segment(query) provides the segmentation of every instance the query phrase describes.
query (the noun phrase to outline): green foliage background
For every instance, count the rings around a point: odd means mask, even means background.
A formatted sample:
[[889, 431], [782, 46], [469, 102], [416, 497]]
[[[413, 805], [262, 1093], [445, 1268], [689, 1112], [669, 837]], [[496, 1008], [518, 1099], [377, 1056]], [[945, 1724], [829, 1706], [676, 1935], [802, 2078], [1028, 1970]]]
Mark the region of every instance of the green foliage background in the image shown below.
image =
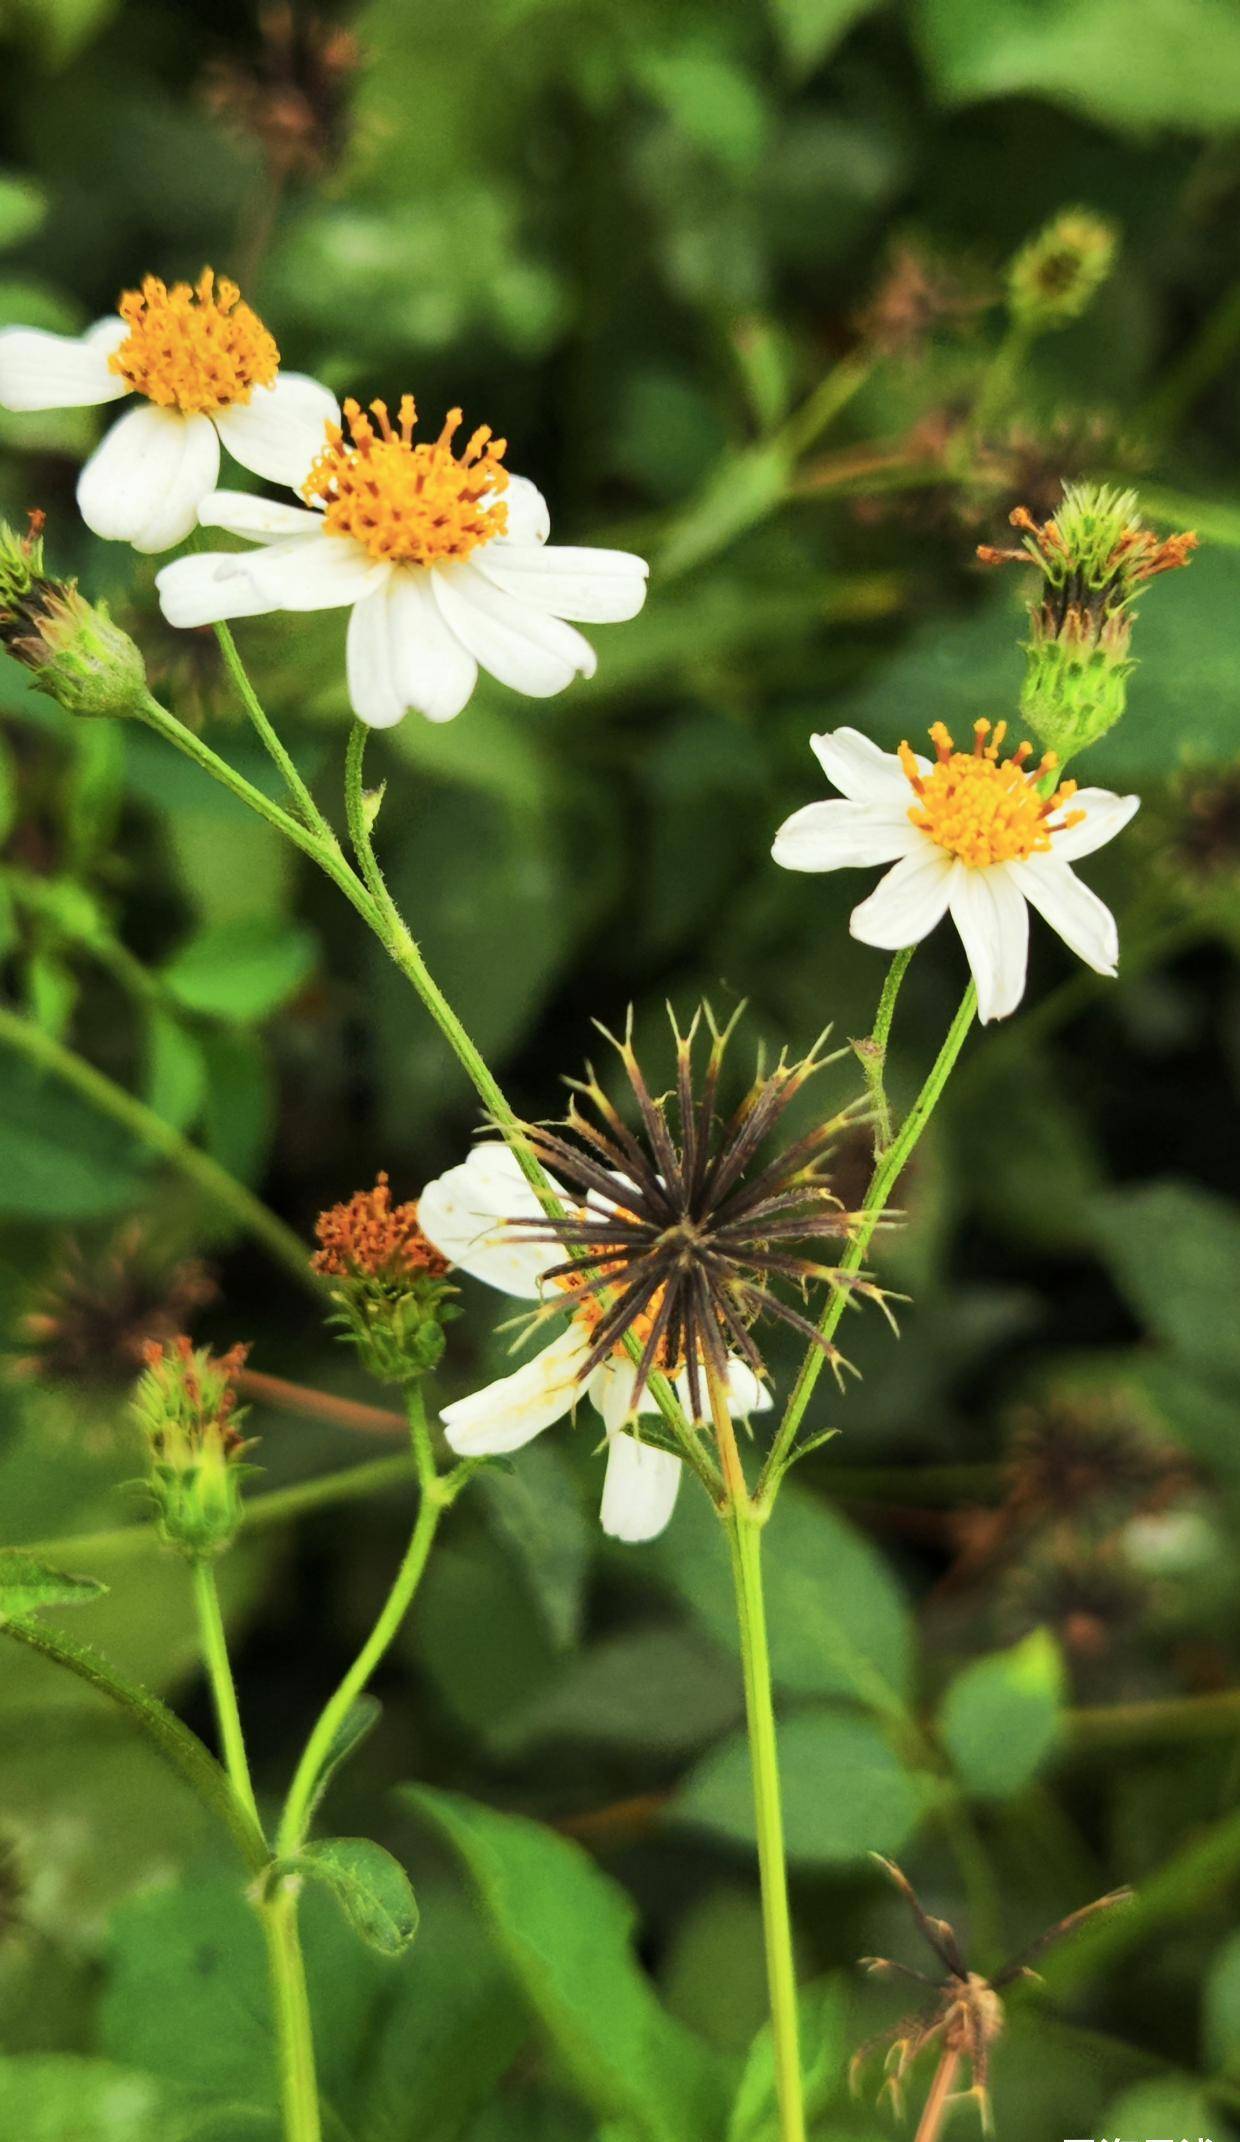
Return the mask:
[[[145, 273], [236, 272], [294, 364], [362, 397], [414, 389], [428, 424], [451, 402], [495, 426], [551, 499], [558, 537], [623, 542], [653, 559], [642, 619], [597, 632], [598, 678], [540, 705], [487, 686], [448, 729], [410, 719], [381, 744], [383, 857], [435, 974], [524, 1111], [547, 1114], [603, 1017], [663, 1048], [662, 1005], [749, 998], [748, 1031], [774, 1045], [867, 1031], [883, 963], [846, 934], [862, 878], [794, 879], [768, 862], [773, 828], [821, 788], [808, 734], [849, 720], [882, 740], [1014, 710], [1022, 592], [971, 565], [1022, 496], [1047, 505], [1059, 473], [1138, 479], [1158, 524], [1199, 526], [1200, 558], [1147, 597], [1128, 718], [1091, 758], [1088, 777], [1144, 795], [1134, 832], [1087, 868], [1121, 920], [1121, 980], [1098, 984], [1036, 927], [1028, 1004], [1010, 1026], [977, 1036], [903, 1193], [910, 1223], [881, 1253], [888, 1281], [911, 1296], [898, 1345], [875, 1316], [849, 1320], [861, 1382], [817, 1402], [814, 1426], [840, 1428], [781, 1500], [768, 1558], [817, 2137], [877, 2135], [878, 2115], [847, 2100], [845, 2056], [898, 2011], [852, 1969], [863, 1951], [925, 1959], [865, 1852], [896, 1854], [986, 1967], [1095, 1893], [1132, 1881], [1139, 1901], [1017, 1999], [992, 2077], [1004, 2142], [1076, 2133], [1227, 2135], [1240, 2124], [1240, 1646], [1236, 948], [1240, 938], [1240, 18], [1228, 0], [752, 0], [370, 0], [347, 19], [362, 64], [304, 167], [273, 180], [242, 88], [264, 47], [249, 7], [3, 0], [0, 320], [78, 330]], [[382, 1721], [333, 1788], [336, 1830], [381, 1838], [414, 1875], [422, 1929], [399, 1964], [365, 1951], [324, 1895], [307, 1912], [333, 2134], [380, 2142], [761, 2142], [771, 2131], [758, 1910], [725, 1563], [709, 1509], [691, 1490], [656, 1548], [617, 1550], [596, 1529], [600, 1468], [585, 1418], [482, 1479], [453, 1516], [407, 1634], [381, 1677]], [[414, 999], [328, 888], [153, 737], [68, 725], [8, 662], [0, 673], [4, 997], [205, 1148], [306, 1237], [318, 1209], [387, 1167], [403, 1195], [459, 1156], [477, 1120], [472, 1094]], [[273, 2131], [260, 1946], [223, 1842], [123, 1725], [16, 1647], [0, 1661], [0, 1822], [15, 1898], [0, 1902], [0, 2131], [28, 2142], [241, 2142]], [[220, 1285], [198, 1332], [253, 1341], [255, 1368], [367, 1398], [289, 1270], [68, 1088], [0, 1045], [4, 1313], [11, 1335], [74, 1241], [95, 1280], [136, 1223], [152, 1259], [209, 1255]], [[14, 1545], [83, 1534], [60, 1558], [110, 1586], [73, 1624], [209, 1733], [183, 1571], [128, 1522], [137, 1456], [101, 1315], [65, 1372], [0, 1388], [0, 1531]], [[409, 1523], [409, 1490], [398, 1483], [312, 1517], [255, 1528], [222, 1571], [260, 1795], [280, 1791], [311, 1716], [372, 1618]], [[82, 531], [71, 498], [95, 416], [0, 417], [2, 510], [48, 509], [50, 558], [115, 603], [147, 651], [155, 689], [257, 780], [268, 778], [206, 637], [160, 624], [148, 565]], [[1085, 320], [1034, 349], [983, 460], [956, 481], [934, 454], [994, 351], [1002, 264], [1048, 215], [1083, 201], [1121, 227], [1119, 264]], [[340, 616], [241, 628], [263, 696], [323, 798], [338, 794], [346, 710]], [[794, 413], [868, 348], [859, 321], [905, 240], [977, 296], [940, 333], [868, 367], [821, 438]], [[964, 978], [945, 929], [916, 956], [898, 1012], [892, 1082], [906, 1101], [937, 1047]], [[268, 1489], [386, 1453], [383, 1439], [256, 1407]], [[1032, 1514], [1012, 1485], [1014, 1435], [1117, 1429], [1085, 1481], [1057, 1459]], [[443, 1394], [495, 1374], [504, 1346], [476, 1289], [450, 1338]]]

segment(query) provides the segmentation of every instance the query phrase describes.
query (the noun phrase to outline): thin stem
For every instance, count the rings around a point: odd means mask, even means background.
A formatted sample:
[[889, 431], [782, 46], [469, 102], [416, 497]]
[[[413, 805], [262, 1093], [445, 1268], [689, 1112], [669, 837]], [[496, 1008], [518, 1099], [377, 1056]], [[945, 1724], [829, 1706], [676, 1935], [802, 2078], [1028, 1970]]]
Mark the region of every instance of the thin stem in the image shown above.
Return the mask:
[[297, 808], [308, 824], [325, 842], [337, 847], [334, 834], [291, 756], [265, 712], [242, 661], [233, 635], [227, 623], [217, 622], [214, 628], [226, 668], [258, 736], [281, 774]]
[[193, 1584], [203, 1658], [209, 1680], [224, 1762], [235, 1793], [257, 1825], [259, 1821], [215, 1577], [214, 1562], [201, 1557], [192, 1564]]
[[885, 1080], [887, 1053], [896, 1003], [904, 976], [912, 959], [915, 945], [895, 952], [884, 981], [871, 1034], [865, 1040], [852, 1044], [860, 1063], [874, 1112], [875, 1133], [874, 1155], [877, 1162], [892, 1141], [892, 1121]]
[[259, 1908], [266, 1945], [276, 2031], [285, 2142], [320, 2142], [321, 2126], [312, 2023], [304, 1961], [297, 1922], [297, 1886], [292, 1880], [277, 1880]]
[[[840, 1270], [845, 1276], [860, 1270], [881, 1215], [944, 1090], [976, 1015], [976, 987], [970, 980], [934, 1065], [902, 1126], [877, 1162], [861, 1210], [860, 1224], [841, 1261]], [[768, 1505], [791, 1451], [826, 1358], [823, 1348], [832, 1340], [849, 1298], [845, 1287], [833, 1288], [818, 1326], [822, 1344], [809, 1346], [760, 1479], [757, 1499], [760, 1505]]]
[[787, 1880], [770, 1663], [760, 1563], [762, 1522], [751, 1504], [732, 1506], [727, 1519], [739, 1628], [754, 1802], [764, 1937], [781, 2142], [806, 2142], [799, 2043], [798, 2003]]
[[936, 2142], [941, 2130], [961, 2056], [958, 2048], [949, 2046], [942, 2052], [915, 2135], [914, 2142]]
[[420, 1386], [410, 1385], [408, 1399], [410, 1428], [421, 1491], [416, 1520], [406, 1553], [372, 1631], [316, 1722], [299, 1762], [285, 1804], [277, 1836], [277, 1855], [283, 1859], [291, 1856], [303, 1840], [313, 1808], [315, 1790], [328, 1755], [346, 1717], [398, 1633], [422, 1577], [441, 1518], [452, 1499], [450, 1487], [436, 1473]]
[[9, 1046], [77, 1092], [92, 1106], [175, 1167], [242, 1230], [260, 1243], [300, 1284], [320, 1296], [321, 1290], [311, 1271], [305, 1246], [296, 1234], [213, 1159], [142, 1102], [41, 1027], [0, 1004], [0, 1045]]
[[244, 1367], [234, 1373], [232, 1380], [240, 1396], [289, 1413], [329, 1423], [355, 1433], [389, 1435], [407, 1433], [407, 1422], [400, 1413], [271, 1374]]
[[1028, 354], [1033, 338], [1028, 328], [1012, 321], [984, 374], [969, 425], [970, 443], [986, 430], [1003, 411], [1011, 396], [1014, 383]]

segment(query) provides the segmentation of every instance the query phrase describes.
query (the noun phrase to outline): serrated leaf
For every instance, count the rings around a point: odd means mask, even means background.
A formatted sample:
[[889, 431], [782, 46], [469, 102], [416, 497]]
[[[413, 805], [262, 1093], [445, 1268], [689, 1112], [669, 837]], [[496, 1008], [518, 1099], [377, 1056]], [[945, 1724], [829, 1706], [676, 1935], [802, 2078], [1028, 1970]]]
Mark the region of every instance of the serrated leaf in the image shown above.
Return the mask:
[[280, 1872], [295, 1871], [328, 1887], [356, 1932], [370, 1947], [389, 1957], [399, 1956], [414, 1941], [420, 1916], [413, 1889], [403, 1866], [381, 1846], [369, 1839], [330, 1838], [307, 1843], [296, 1856], [280, 1863]]
[[98, 1579], [88, 1576], [70, 1574], [51, 1568], [19, 1549], [0, 1550], [0, 1618], [24, 1615], [46, 1606], [82, 1604], [106, 1591], [107, 1587]]
[[939, 1714], [939, 1733], [965, 1788], [980, 1797], [1005, 1798], [1020, 1790], [1035, 1774], [1058, 1740], [1062, 1729], [1065, 1676], [1062, 1661], [1053, 1637], [1045, 1630], [1036, 1630], [1012, 1647], [974, 1662], [957, 1675], [946, 1692]]

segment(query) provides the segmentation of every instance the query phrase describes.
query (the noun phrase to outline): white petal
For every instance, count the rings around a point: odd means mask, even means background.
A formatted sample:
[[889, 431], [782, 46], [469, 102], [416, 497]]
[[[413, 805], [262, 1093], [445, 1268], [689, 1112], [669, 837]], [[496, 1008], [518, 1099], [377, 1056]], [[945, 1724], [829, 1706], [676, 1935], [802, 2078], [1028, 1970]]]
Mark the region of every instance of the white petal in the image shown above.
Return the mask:
[[528, 607], [492, 583], [470, 563], [460, 562], [432, 568], [430, 575], [435, 597], [446, 623], [483, 669], [502, 683], [531, 697], [548, 697], [564, 689], [577, 674], [593, 675], [597, 660], [588, 642], [567, 623]]
[[1113, 915], [1102, 900], [1078, 878], [1068, 864], [1060, 861], [1058, 855], [1038, 856], [1007, 867], [1023, 895], [1078, 957], [1100, 974], [1113, 975], [1116, 971], [1119, 951], [1117, 927]]
[[1050, 827], [1054, 857], [1066, 863], [1093, 853], [1117, 835], [1136, 813], [1141, 800], [1136, 795], [1120, 796], [1102, 789], [1083, 789], [1073, 796], [1064, 809], [1067, 816], [1083, 809], [1086, 817], [1076, 825], [1059, 832]]
[[315, 380], [303, 374], [282, 371], [271, 386], [253, 388], [250, 401], [219, 410], [213, 419], [227, 449], [236, 461], [262, 478], [299, 489], [327, 443], [326, 425], [340, 423], [340, 410], [334, 396]]
[[325, 532], [323, 515], [306, 508], [230, 490], [217, 490], [210, 493], [199, 507], [199, 525], [218, 528], [257, 542], [268, 542], [299, 534], [308, 535]]
[[511, 474], [503, 492], [494, 495], [502, 498], [507, 510], [507, 534], [495, 541], [517, 544], [544, 543], [550, 532], [550, 513], [545, 499], [532, 480]]
[[600, 1516], [602, 1527], [607, 1535], [632, 1544], [651, 1540], [664, 1530], [672, 1514], [683, 1470], [681, 1459], [661, 1448], [640, 1443], [630, 1434], [620, 1433], [611, 1439]]
[[473, 1146], [466, 1161], [427, 1183], [418, 1200], [418, 1220], [423, 1233], [449, 1262], [484, 1283], [523, 1299], [539, 1299], [546, 1266], [562, 1261], [557, 1245], [523, 1243], [513, 1239], [514, 1230], [505, 1223], [515, 1219], [542, 1217], [542, 1207], [508, 1146], [492, 1141]]
[[22, 412], [100, 405], [120, 398], [132, 391], [130, 383], [109, 367], [108, 358], [128, 336], [128, 325], [119, 316], [111, 315], [95, 324], [80, 338], [14, 326], [0, 331], [0, 407]]
[[801, 871], [823, 871], [893, 862], [921, 845], [922, 837], [906, 815], [864, 803], [834, 799], [807, 804], [788, 818], [778, 830], [772, 848], [773, 859], [784, 868]]
[[434, 723], [446, 722], [460, 713], [472, 694], [477, 680], [477, 662], [444, 621], [425, 571], [415, 569], [395, 572], [387, 588], [395, 684], [405, 707], [414, 709]]
[[393, 726], [403, 718], [406, 708], [395, 681], [388, 603], [389, 581], [355, 604], [349, 618], [346, 653], [348, 690], [351, 706], [358, 719], [375, 729]]
[[963, 866], [953, 879], [950, 906], [977, 988], [979, 1016], [983, 1024], [1010, 1014], [1020, 1002], [1026, 981], [1029, 930], [1027, 906], [1011, 864], [999, 864], [984, 868]]
[[183, 630], [235, 618], [264, 614], [273, 606], [259, 592], [245, 570], [244, 560], [227, 553], [199, 553], [176, 559], [157, 573], [156, 584], [164, 617], [174, 626]]
[[948, 905], [955, 868], [954, 859], [922, 836], [917, 847], [884, 876], [873, 893], [852, 912], [849, 931], [857, 940], [882, 949], [896, 950], [920, 942], [940, 921]]
[[[770, 1389], [754, 1373], [747, 1363], [737, 1356], [731, 1356], [728, 1362], [727, 1380], [729, 1409], [734, 1419], [747, 1419], [752, 1413], [770, 1410], [774, 1403]], [[693, 1418], [693, 1403], [689, 1376], [686, 1368], [675, 1380], [676, 1394], [686, 1414]], [[706, 1403], [706, 1378], [704, 1367], [699, 1378], [701, 1399]]]
[[[834, 732], [811, 736], [810, 745], [832, 784], [848, 799], [906, 812], [914, 800], [914, 793], [897, 755], [883, 751], [871, 738], [848, 726]], [[917, 761], [921, 772], [929, 771], [925, 761]]]
[[534, 1358], [508, 1376], [443, 1409], [440, 1415], [449, 1445], [459, 1455], [500, 1454], [520, 1448], [570, 1411], [579, 1393], [580, 1373], [591, 1342], [588, 1328], [576, 1320]]
[[375, 559], [354, 538], [317, 532], [310, 536], [298, 536], [270, 544], [238, 560], [270, 608], [296, 612], [341, 607], [360, 600], [386, 581], [393, 570], [387, 561]]
[[588, 622], [623, 622], [638, 614], [645, 600], [649, 567], [634, 554], [614, 550], [508, 543], [483, 547], [475, 555], [474, 563], [489, 580], [522, 602], [560, 618]]
[[77, 501], [84, 520], [99, 536], [131, 543], [139, 552], [152, 553], [171, 548], [189, 535], [197, 523], [198, 506], [215, 485], [219, 466], [219, 442], [211, 421], [203, 415], [188, 416], [144, 402], [119, 419], [84, 466], [78, 480]]

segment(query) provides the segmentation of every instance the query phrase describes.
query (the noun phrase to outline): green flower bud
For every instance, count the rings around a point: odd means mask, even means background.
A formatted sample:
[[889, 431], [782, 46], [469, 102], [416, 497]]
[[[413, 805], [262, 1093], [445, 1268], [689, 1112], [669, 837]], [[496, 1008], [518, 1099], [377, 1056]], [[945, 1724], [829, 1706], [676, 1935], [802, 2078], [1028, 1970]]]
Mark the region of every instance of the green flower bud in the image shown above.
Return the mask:
[[1191, 531], [1161, 539], [1140, 523], [1136, 493], [1087, 484], [1065, 486], [1059, 514], [1039, 526], [1025, 507], [1014, 509], [1010, 522], [1025, 535], [1021, 548], [978, 547], [981, 562], [1033, 564], [1042, 576], [1042, 588], [1030, 605], [1031, 637], [1026, 644], [1027, 666], [1021, 697], [1021, 712], [1041, 743], [1064, 759], [1087, 747], [1110, 729], [1125, 711], [1127, 680], [1134, 665], [1130, 650], [1137, 592], [1152, 577], [1186, 565], [1198, 539]]
[[351, 1199], [321, 1214], [315, 1226], [320, 1248], [311, 1260], [314, 1270], [336, 1282], [331, 1291], [337, 1312], [331, 1319], [347, 1343], [354, 1345], [368, 1373], [380, 1382], [405, 1385], [436, 1367], [444, 1349], [444, 1324], [457, 1313], [450, 1300], [453, 1290], [446, 1280], [450, 1266], [420, 1231], [415, 1202], [393, 1205], [386, 1173], [379, 1173], [373, 1190], [357, 1192]]
[[41, 514], [33, 513], [27, 535], [19, 538], [8, 525], [0, 522], [0, 641], [12, 656], [33, 672], [36, 687], [58, 701], [70, 713], [85, 716], [127, 715], [145, 684], [145, 668], [139, 648], [112, 620], [105, 604], [91, 605], [79, 593], [75, 582], [49, 577], [44, 570]]
[[1119, 236], [1114, 226], [1086, 209], [1063, 210], [1018, 252], [1008, 268], [1008, 305], [1014, 323], [1030, 334], [1063, 329], [1083, 314], [1113, 266]]
[[217, 1357], [181, 1336], [168, 1345], [152, 1341], [145, 1350], [147, 1365], [134, 1394], [134, 1411], [147, 1439], [149, 1458], [147, 1485], [154, 1504], [161, 1536], [192, 1560], [217, 1556], [229, 1547], [242, 1522], [242, 1483], [256, 1470], [244, 1462], [253, 1444], [240, 1437], [235, 1378], [247, 1355], [240, 1345]]

